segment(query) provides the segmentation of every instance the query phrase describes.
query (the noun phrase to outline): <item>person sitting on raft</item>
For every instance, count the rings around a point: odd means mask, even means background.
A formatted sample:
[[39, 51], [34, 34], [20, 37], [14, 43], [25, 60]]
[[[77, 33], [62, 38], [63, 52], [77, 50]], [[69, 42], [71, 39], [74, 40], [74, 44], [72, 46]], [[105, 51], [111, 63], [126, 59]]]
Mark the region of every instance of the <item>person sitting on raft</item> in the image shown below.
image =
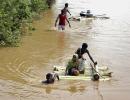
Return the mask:
[[87, 10], [86, 18], [87, 17], [93, 17], [93, 13], [92, 15], [90, 10]]
[[68, 62], [65, 73], [67, 75], [78, 76], [79, 74], [78, 68], [79, 64], [78, 58], [76, 54], [74, 55], [73, 55], [72, 59]]

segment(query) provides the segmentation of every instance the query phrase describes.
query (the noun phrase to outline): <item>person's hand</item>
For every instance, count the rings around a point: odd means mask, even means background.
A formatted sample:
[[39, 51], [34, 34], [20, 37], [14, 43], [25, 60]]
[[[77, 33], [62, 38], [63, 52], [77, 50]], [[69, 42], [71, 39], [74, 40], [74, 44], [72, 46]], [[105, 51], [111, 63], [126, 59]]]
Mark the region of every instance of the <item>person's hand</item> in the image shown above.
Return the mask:
[[97, 60], [96, 62], [94, 62], [95, 67], [97, 64]]
[[71, 25], [69, 24], [70, 29], [71, 27]]
[[55, 28], [57, 26], [55, 23]]

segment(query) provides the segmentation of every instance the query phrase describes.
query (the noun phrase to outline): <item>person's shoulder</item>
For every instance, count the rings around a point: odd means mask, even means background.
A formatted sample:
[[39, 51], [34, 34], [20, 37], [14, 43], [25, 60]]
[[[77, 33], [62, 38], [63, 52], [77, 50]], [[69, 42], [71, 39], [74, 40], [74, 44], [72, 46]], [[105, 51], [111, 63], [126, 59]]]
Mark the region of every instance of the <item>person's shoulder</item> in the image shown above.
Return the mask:
[[81, 49], [82, 48], [78, 48], [77, 51], [80, 51]]
[[66, 9], [65, 10], [69, 8], [65, 7], [62, 9]]
[[80, 46], [77, 50], [81, 50]]
[[53, 75], [57, 75], [57, 73], [53, 72], [52, 73]]
[[85, 52], [89, 53], [89, 50], [87, 49], [86, 48]]
[[51, 72], [51, 74], [53, 77], [56, 73], [55, 72]]
[[65, 12], [68, 11], [68, 8], [64, 7], [63, 9]]

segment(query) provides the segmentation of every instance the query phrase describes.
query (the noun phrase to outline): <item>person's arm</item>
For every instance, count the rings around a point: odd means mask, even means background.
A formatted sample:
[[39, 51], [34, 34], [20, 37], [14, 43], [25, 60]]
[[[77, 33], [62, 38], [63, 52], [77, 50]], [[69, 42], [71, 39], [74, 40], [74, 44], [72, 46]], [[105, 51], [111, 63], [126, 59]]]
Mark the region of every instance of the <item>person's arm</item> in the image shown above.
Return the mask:
[[66, 19], [68, 23], [70, 28], [71, 28], [71, 26], [69, 21], [66, 16]]
[[86, 52], [91, 60], [94, 64], [94, 65], [98, 62], [94, 62], [94, 61], [88, 50]]
[[81, 48], [78, 48], [76, 52], [74, 53], [78, 55], [78, 58], [81, 58], [82, 54], [81, 56]]
[[70, 67], [70, 60], [67, 64], [65, 71], [65, 75], [67, 75], [68, 70]]
[[78, 54], [79, 54], [80, 50], [80, 48], [78, 48], [75, 53]]
[[68, 9], [67, 11], [70, 15], [71, 17], [71, 14]]
[[55, 74], [55, 79], [56, 77], [59, 81], [59, 76], [56, 72]]
[[56, 27], [58, 19], [59, 19], [59, 15], [58, 15], [55, 22], [55, 27]]
[[60, 79], [58, 73], [56, 76], [59, 81]]
[[65, 75], [67, 75], [68, 68], [68, 64], [65, 70]]

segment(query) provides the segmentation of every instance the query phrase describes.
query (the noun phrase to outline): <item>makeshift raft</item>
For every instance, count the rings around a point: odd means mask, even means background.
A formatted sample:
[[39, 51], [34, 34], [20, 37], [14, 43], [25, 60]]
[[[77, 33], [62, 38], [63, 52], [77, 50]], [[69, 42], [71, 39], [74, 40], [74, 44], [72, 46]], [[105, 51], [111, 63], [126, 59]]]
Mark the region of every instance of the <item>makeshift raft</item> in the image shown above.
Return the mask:
[[57, 73], [58, 74], [60, 79], [71, 80], [94, 80], [95, 81], [95, 76], [97, 79], [96, 80], [100, 80], [100, 81], [104, 80], [102, 81], [110, 80], [112, 76], [112, 73], [107, 66], [97, 67], [99, 66], [94, 67], [91, 63], [89, 66], [85, 66], [85, 70], [84, 74], [79, 74], [78, 76], [74, 76], [66, 75], [65, 74], [66, 67], [64, 66], [54, 66], [54, 73]]

